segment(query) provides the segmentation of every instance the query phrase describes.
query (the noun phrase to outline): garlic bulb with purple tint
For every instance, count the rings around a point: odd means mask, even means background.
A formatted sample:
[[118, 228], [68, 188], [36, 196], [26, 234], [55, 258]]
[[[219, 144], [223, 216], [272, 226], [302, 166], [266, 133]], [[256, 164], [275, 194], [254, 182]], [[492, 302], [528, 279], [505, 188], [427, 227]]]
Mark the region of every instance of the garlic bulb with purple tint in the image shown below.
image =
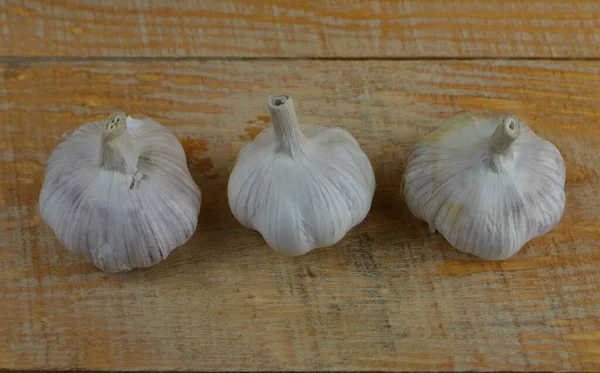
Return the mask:
[[55, 233], [60, 242], [69, 250], [86, 258], [105, 272], [116, 272], [154, 265], [166, 258], [172, 250], [186, 242], [195, 231], [201, 202], [201, 193], [188, 171], [185, 153], [180, 143], [168, 129], [149, 118], [135, 119], [120, 112], [113, 114], [106, 120], [84, 124], [56, 149], [47, 161], [44, 184], [40, 194], [40, 213], [44, 221]]
[[411, 149], [403, 183], [406, 201], [411, 212], [428, 223], [432, 231], [438, 230], [456, 249], [490, 260], [500, 260], [511, 256], [518, 252], [526, 242], [551, 230], [561, 219], [565, 205], [565, 165], [560, 153], [554, 145], [535, 134], [528, 125], [512, 115], [480, 115], [466, 112], [446, 120], [440, 128], [427, 135]]

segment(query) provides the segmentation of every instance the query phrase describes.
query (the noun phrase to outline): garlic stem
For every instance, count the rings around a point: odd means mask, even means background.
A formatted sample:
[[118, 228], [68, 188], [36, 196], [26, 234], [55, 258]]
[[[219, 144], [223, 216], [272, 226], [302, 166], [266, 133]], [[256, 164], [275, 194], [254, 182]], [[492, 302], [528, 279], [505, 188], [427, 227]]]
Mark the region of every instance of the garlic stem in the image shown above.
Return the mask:
[[303, 145], [307, 140], [300, 129], [292, 98], [285, 95], [273, 95], [268, 98], [268, 105], [277, 144], [277, 151], [288, 153], [293, 159], [304, 154]]
[[137, 164], [139, 155], [135, 149], [132, 141], [130, 137], [127, 133], [126, 118], [125, 114], [121, 112], [117, 112], [112, 114], [106, 122], [102, 140], [100, 159], [100, 167], [107, 170], [111, 170], [127, 174], [135, 174], [137, 171]]
[[519, 122], [514, 115], [508, 114], [504, 119], [502, 123], [497, 126], [490, 140], [489, 165], [496, 172], [500, 172], [503, 168], [503, 164], [512, 158], [512, 145], [516, 140], [520, 133], [520, 126]]

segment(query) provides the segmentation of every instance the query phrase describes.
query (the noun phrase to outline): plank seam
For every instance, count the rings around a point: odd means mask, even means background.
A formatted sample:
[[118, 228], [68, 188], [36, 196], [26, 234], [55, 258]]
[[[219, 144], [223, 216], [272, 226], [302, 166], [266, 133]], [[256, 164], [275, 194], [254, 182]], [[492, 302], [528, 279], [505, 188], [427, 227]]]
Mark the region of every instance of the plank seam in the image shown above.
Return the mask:
[[176, 62], [185, 61], [512, 61], [541, 61], [545, 62], [560, 61], [584, 62], [587, 61], [600, 61], [600, 57], [592, 57], [588, 58], [576, 57], [555, 57], [551, 58], [543, 57], [440, 57], [213, 57], [209, 56], [205, 57], [22, 57], [14, 56], [12, 57], [0, 57], [0, 63], [64, 62], [165, 62], [172, 61]]

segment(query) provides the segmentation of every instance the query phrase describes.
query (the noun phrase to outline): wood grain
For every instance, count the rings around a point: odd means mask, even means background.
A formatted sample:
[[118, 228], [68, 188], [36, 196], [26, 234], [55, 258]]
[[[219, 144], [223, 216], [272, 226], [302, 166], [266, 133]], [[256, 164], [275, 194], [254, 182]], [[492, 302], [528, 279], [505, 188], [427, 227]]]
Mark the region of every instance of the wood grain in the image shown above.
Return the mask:
[[408, 0], [402, 1], [353, 1], [331, 0], [306, 1], [284, 0], [269, 2], [261, 0], [160, 1], [78, 0], [56, 1], [34, 0], [0, 0], [0, 23], [3, 35], [0, 41], [0, 55], [18, 57], [44, 56], [59, 57], [351, 57], [399, 58], [424, 57], [455, 57], [600, 58], [597, 31], [600, 26], [600, 1], [569, 2], [548, 0], [530, 2], [497, 0], [435, 1]]
[[[600, 153], [599, 62], [441, 61], [229, 61], [141, 62], [20, 63], [0, 64], [0, 369], [201, 370], [440, 370], [597, 371], [600, 367]], [[104, 274], [64, 250], [37, 214], [37, 201], [47, 157], [60, 142], [62, 134], [117, 109], [150, 115], [171, 128], [185, 146], [193, 176], [204, 192], [199, 227], [193, 238], [158, 266], [115, 276]], [[552, 232], [529, 243], [516, 257], [502, 262], [485, 262], [452, 249], [439, 234], [430, 235], [426, 225], [409, 214], [398, 191], [409, 148], [444, 118], [463, 110], [513, 112], [529, 123], [538, 134], [557, 144], [567, 163], [567, 207], [563, 220]], [[378, 183], [373, 207], [367, 219], [336, 245], [298, 258], [283, 257], [270, 250], [259, 235], [240, 226], [229, 212], [225, 187], [237, 152], [268, 124], [266, 96], [284, 90], [293, 96], [302, 122], [344, 127], [356, 136], [373, 163]]]

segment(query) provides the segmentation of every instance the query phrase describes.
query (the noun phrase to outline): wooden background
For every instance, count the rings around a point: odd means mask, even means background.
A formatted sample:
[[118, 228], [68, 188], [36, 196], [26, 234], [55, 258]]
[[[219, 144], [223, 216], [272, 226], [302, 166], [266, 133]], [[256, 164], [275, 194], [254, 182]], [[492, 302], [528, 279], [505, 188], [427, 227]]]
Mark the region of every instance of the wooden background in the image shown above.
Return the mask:
[[[600, 371], [600, 87], [600, 2], [518, 1], [214, 1], [0, 1], [0, 349], [0, 369], [187, 370], [439, 370]], [[118, 275], [106, 275], [67, 252], [41, 221], [36, 209], [46, 160], [65, 132], [117, 109], [150, 115], [171, 128], [186, 148], [190, 169], [204, 196], [199, 225], [193, 238], [156, 267]], [[551, 233], [530, 242], [514, 258], [501, 262], [486, 262], [454, 250], [439, 234], [429, 234], [426, 224], [411, 216], [398, 191], [409, 147], [446, 117], [464, 110], [514, 112], [559, 148], [567, 164], [567, 207], [561, 223]], [[355, 135], [372, 161], [379, 182], [370, 216], [336, 245], [298, 258], [282, 257], [269, 249], [258, 233], [240, 227], [228, 209], [225, 186], [237, 152], [270, 123], [265, 100], [273, 92], [293, 95], [301, 121], [345, 128]]]

